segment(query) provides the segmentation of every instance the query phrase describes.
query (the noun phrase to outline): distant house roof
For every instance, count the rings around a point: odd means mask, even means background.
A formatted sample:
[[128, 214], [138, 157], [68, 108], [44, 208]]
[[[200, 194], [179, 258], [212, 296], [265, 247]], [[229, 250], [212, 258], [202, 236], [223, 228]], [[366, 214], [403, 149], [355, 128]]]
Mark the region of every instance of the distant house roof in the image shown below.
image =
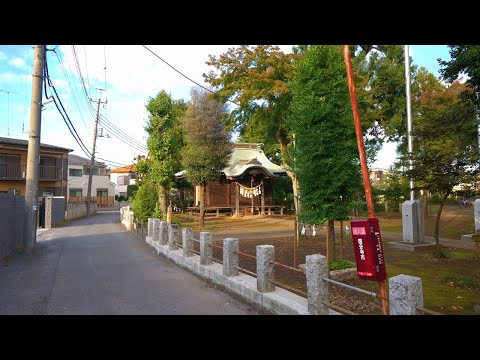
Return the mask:
[[[242, 176], [252, 168], [262, 168], [269, 177], [276, 177], [282, 175], [286, 175], [286, 170], [280, 166], [273, 163], [268, 159], [261, 148], [261, 144], [257, 143], [235, 143], [229, 162], [228, 166], [222, 171], [228, 179], [238, 178]], [[175, 174], [176, 177], [183, 177], [186, 171], [184, 170]]]
[[117, 168], [110, 171], [110, 173], [134, 173], [136, 170], [136, 166], [135, 164], [131, 164], [126, 166]]
[[[91, 162], [91, 159], [89, 159], [76, 155], [72, 154], [68, 154], [68, 164], [71, 165], [75, 165], [90, 166]], [[95, 166], [99, 166], [101, 167], [105, 166], [105, 164], [100, 162], [95, 161]]]
[[[29, 149], [28, 148], [28, 140], [9, 138], [4, 137], [0, 137], [0, 147], [17, 146], [25, 147], [25, 150]], [[70, 152], [74, 151], [71, 149], [61, 147], [42, 143], [41, 142], [40, 147], [43, 150], [53, 149], [51, 150], [58, 150]]]

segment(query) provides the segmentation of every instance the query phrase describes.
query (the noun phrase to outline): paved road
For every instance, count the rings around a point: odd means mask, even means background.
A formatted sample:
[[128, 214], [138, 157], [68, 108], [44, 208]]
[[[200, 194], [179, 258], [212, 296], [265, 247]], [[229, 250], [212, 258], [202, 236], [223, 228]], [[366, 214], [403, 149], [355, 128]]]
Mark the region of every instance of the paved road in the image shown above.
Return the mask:
[[99, 213], [91, 218], [74, 221], [63, 227], [41, 232], [33, 254], [16, 256], [12, 260], [0, 262], [0, 314], [182, 314], [257, 314], [255, 309], [218, 290], [164, 258], [158, 255], [135, 234], [122, 228], [118, 220], [120, 214], [116, 211]]

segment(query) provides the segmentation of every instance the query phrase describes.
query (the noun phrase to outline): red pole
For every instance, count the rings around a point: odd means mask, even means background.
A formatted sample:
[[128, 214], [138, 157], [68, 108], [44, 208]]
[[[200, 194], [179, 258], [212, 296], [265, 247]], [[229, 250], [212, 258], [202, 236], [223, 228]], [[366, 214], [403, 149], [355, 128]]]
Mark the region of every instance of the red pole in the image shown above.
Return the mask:
[[347, 73], [347, 77], [354, 120], [358, 148], [359, 152], [362, 175], [366, 199], [369, 218], [375, 218], [373, 199], [369, 175], [363, 138], [363, 134], [360, 119], [357, 100], [352, 67], [348, 45], [344, 45], [343, 47]]
[[[369, 218], [375, 218], [374, 205], [370, 182], [365, 150], [363, 139], [363, 134], [360, 119], [354, 79], [349, 47], [348, 45], [343, 45], [343, 49], [346, 66], [348, 84], [354, 120], [358, 148], [362, 173], [362, 177], [365, 190], [365, 193]], [[387, 316], [389, 312], [386, 287], [386, 280], [378, 281], [379, 285], [380, 300], [382, 308], [382, 313]]]

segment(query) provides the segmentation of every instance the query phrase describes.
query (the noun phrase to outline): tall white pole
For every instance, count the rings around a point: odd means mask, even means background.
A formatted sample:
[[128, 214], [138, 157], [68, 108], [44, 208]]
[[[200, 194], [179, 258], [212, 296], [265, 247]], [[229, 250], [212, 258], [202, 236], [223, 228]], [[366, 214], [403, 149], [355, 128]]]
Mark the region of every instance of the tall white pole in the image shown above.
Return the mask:
[[[412, 124], [411, 101], [410, 78], [410, 66], [409, 45], [405, 45], [405, 68], [406, 90], [406, 95], [407, 117], [408, 141], [408, 151], [410, 157], [413, 152], [412, 129]], [[410, 193], [410, 200], [413, 201], [415, 200], [415, 194], [413, 189], [414, 187], [414, 182], [412, 176], [409, 181]], [[409, 171], [413, 170], [413, 161], [411, 158], [409, 161]]]

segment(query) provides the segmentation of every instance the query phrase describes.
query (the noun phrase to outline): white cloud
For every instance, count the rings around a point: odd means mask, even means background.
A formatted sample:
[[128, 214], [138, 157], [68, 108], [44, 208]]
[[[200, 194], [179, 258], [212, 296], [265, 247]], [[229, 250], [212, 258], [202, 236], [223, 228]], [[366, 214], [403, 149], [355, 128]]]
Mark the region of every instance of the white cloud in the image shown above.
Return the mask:
[[4, 52], [0, 51], [0, 61], [8, 59], [7, 58], [7, 57]]
[[25, 62], [22, 58], [18, 57], [15, 58], [10, 60], [9, 63], [9, 64], [19, 68], [25, 66], [26, 63]]
[[397, 142], [387, 142], [386, 144], [385, 142], [382, 148], [377, 155], [375, 162], [369, 167], [373, 168], [380, 168], [387, 169], [393, 164], [397, 157], [396, 150], [397, 146]]

